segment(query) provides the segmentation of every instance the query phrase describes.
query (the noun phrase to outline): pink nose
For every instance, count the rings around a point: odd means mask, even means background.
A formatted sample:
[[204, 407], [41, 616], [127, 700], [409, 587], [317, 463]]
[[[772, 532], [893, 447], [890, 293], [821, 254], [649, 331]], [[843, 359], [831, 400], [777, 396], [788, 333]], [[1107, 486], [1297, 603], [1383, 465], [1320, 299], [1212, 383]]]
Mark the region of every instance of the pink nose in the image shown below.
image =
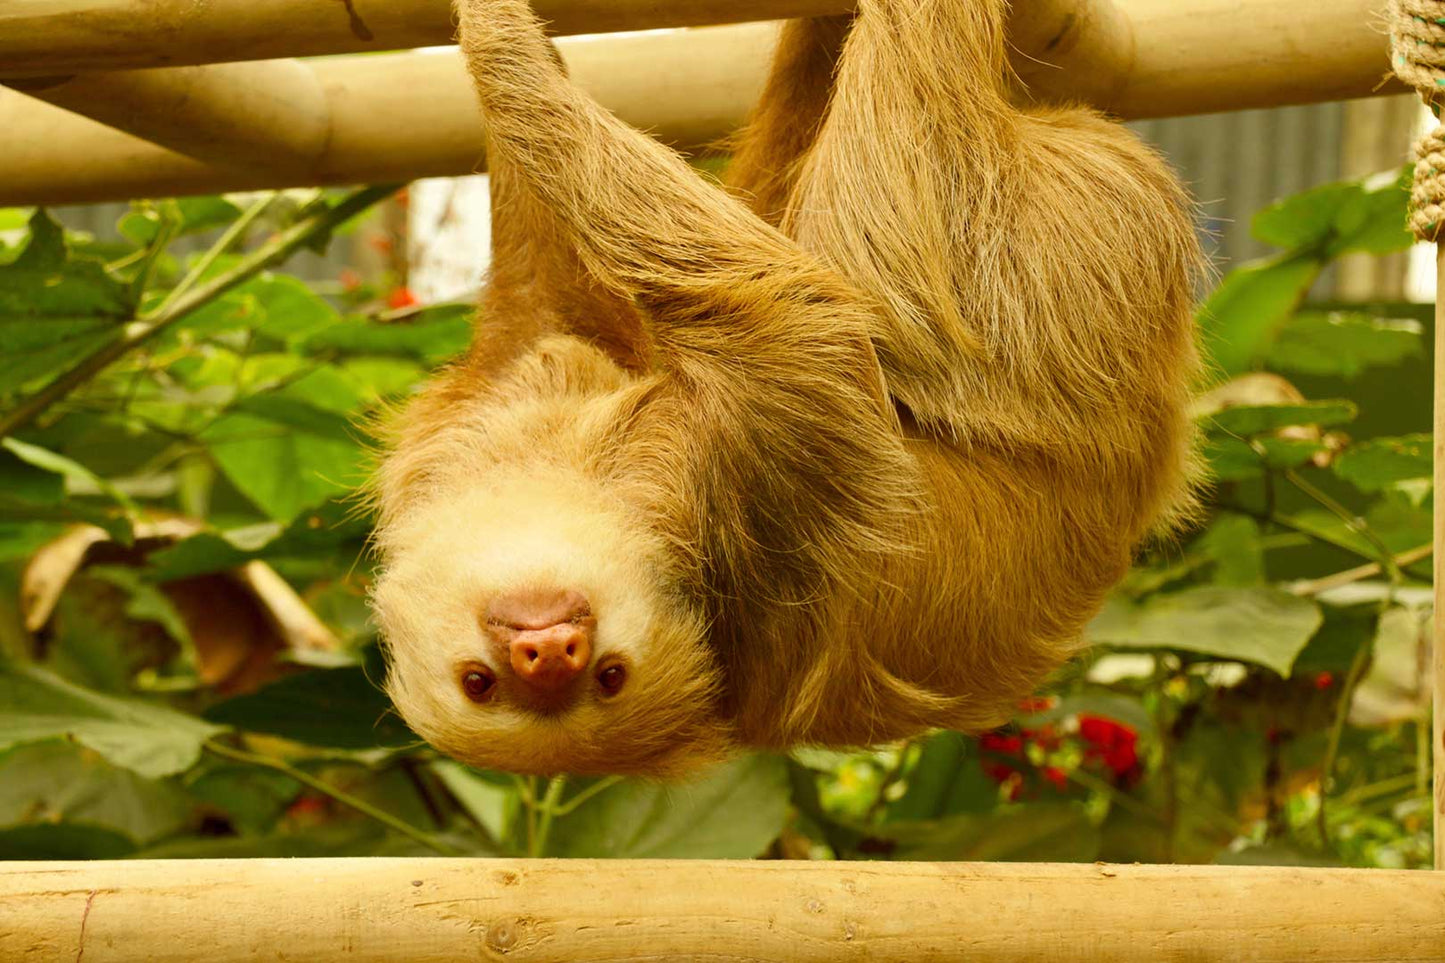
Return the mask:
[[493, 599], [487, 610], [487, 625], [497, 644], [506, 646], [508, 659], [517, 678], [536, 690], [550, 692], [563, 688], [588, 667], [591, 656], [590, 637], [594, 623], [586, 598], [575, 590], [529, 589], [515, 592]]
[[586, 668], [590, 660], [591, 650], [587, 632], [582, 626], [572, 623], [563, 623], [543, 629], [518, 631], [509, 644], [511, 666], [519, 679], [536, 688], [549, 691], [562, 688]]

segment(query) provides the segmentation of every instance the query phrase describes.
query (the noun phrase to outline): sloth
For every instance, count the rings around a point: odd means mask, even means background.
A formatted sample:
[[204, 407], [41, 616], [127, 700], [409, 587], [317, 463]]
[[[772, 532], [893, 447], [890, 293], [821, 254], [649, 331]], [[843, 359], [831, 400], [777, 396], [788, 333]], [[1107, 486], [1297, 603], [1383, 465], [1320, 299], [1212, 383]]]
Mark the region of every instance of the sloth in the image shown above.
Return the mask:
[[1163, 162], [1120, 125], [1083, 108], [1021, 107], [1005, 49], [1006, 0], [860, 0], [856, 15], [788, 23], [761, 100], [735, 144], [725, 184], [704, 179], [675, 152], [617, 120], [573, 85], [525, 0], [458, 0], [460, 42], [486, 124], [493, 213], [493, 262], [468, 354], [441, 372], [393, 418], [374, 485], [379, 571], [371, 599], [389, 659], [386, 687], [403, 719], [437, 749], [475, 766], [525, 773], [624, 774], [670, 779], [739, 750], [871, 746], [939, 728], [992, 729], [1076, 649], [1086, 626], [1141, 544], [1188, 515], [1196, 460], [1187, 407], [1196, 361], [1191, 302], [1202, 264], [1187, 196]]

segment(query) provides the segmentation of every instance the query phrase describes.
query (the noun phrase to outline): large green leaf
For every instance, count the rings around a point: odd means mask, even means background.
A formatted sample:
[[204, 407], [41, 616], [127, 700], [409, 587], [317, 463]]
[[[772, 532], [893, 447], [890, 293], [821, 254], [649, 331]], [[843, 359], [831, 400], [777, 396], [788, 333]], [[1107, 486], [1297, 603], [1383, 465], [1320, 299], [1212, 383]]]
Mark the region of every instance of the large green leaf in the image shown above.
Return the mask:
[[981, 766], [976, 741], [957, 732], [941, 731], [929, 736], [923, 743], [918, 760], [908, 775], [906, 793], [886, 806], [887, 819], [891, 822], [929, 819], [966, 812], [986, 812], [995, 807], [999, 797], [998, 785], [986, 775]]
[[1220, 482], [1237, 481], [1262, 475], [1266, 469], [1284, 469], [1301, 466], [1328, 449], [1323, 443], [1307, 439], [1265, 437], [1248, 440], [1222, 435], [1207, 437], [1202, 448], [1209, 465], [1211, 477]]
[[16, 662], [0, 662], [0, 749], [58, 738], [69, 738], [100, 753], [111, 762], [153, 779], [186, 770], [198, 760], [203, 741], [225, 730], [220, 727], [160, 705], [106, 695], [84, 689], [38, 667]]
[[136, 845], [129, 837], [112, 829], [88, 824], [64, 822], [21, 825], [0, 829], [0, 861], [13, 860], [54, 860], [117, 859], [135, 853]]
[[0, 393], [12, 391], [29, 382], [54, 373], [116, 335], [117, 322], [131, 315], [126, 286], [109, 274], [99, 261], [76, 257], [68, 250], [60, 225], [41, 208], [31, 216], [29, 244], [11, 264], [0, 264], [0, 359]]
[[1167, 648], [1262, 665], [1288, 677], [1295, 659], [1323, 621], [1316, 603], [1273, 588], [1234, 588], [1211, 586], [1152, 596], [1140, 605], [1114, 598], [1088, 627], [1087, 634], [1093, 643], [1126, 648]]
[[299, 557], [326, 558], [353, 552], [355, 546], [366, 538], [370, 529], [365, 520], [359, 517], [352, 506], [342, 501], [329, 501], [284, 526], [274, 522], [194, 535], [148, 557], [152, 577], [160, 581], [232, 569], [254, 559], [294, 558]]
[[1268, 366], [1277, 371], [1314, 375], [1331, 375], [1353, 378], [1367, 367], [1394, 365], [1407, 358], [1420, 355], [1423, 350], [1423, 327], [1416, 321], [1408, 319], [1386, 319], [1355, 312], [1300, 311], [1287, 321], [1279, 331], [1265, 359]]
[[1097, 858], [1100, 842], [1099, 832], [1082, 806], [1071, 803], [1035, 803], [984, 814], [966, 814], [917, 823], [887, 825], [882, 832], [893, 843], [890, 858], [905, 860], [997, 861], [1090, 861]]
[[782, 829], [787, 817], [789, 786], [786, 764], [779, 756], [757, 755], [730, 761], [690, 784], [664, 786], [633, 780], [624, 781], [604, 791], [575, 812], [555, 822], [547, 855], [572, 857], [689, 858], [752, 858], [761, 853]]
[[1377, 438], [1354, 445], [1337, 457], [1332, 466], [1336, 474], [1363, 491], [1372, 492], [1392, 487], [1404, 482], [1429, 480], [1432, 476], [1432, 435], [1416, 434], [1398, 437]]
[[[341, 422], [334, 415], [302, 405], [286, 409], [289, 423], [251, 414], [236, 413], [219, 418], [203, 435], [216, 462], [228, 479], [270, 517], [287, 524], [306, 510], [351, 490], [364, 476], [365, 455], [357, 441], [329, 434], [316, 434], [301, 428], [297, 407], [316, 415], [310, 424], [328, 433]], [[258, 404], [269, 415], [281, 416], [279, 409]]]
[[352, 354], [398, 356], [413, 358], [433, 365], [464, 351], [470, 340], [472, 304], [444, 304], [433, 306], [401, 320], [384, 323], [361, 317], [349, 317], [301, 339], [300, 348], [308, 352], [339, 351]]
[[1351, 200], [1363, 192], [1360, 185], [1353, 182], [1338, 182], [1318, 186], [1280, 200], [1256, 213], [1251, 221], [1251, 233], [1259, 240], [1287, 249], [1303, 249], [1323, 246], [1334, 237], [1336, 219]]
[[314, 745], [358, 749], [382, 746], [398, 747], [418, 743], [420, 739], [405, 726], [384, 693], [370, 682], [365, 668], [354, 666], [333, 669], [308, 671], [284, 678], [250, 694], [235, 697], [207, 709], [204, 717], [214, 723], [277, 736]]
[[1199, 309], [1198, 320], [1208, 359], [1221, 374], [1232, 376], [1248, 370], [1266, 354], [1277, 331], [1301, 302], [1323, 267], [1323, 262], [1311, 256], [1289, 255], [1242, 266], [1229, 273]]
[[0, 755], [0, 825], [28, 822], [78, 822], [114, 829], [143, 844], [176, 831], [186, 824], [195, 805], [172, 782], [144, 779], [129, 770], [112, 766], [97, 754], [68, 742], [51, 741], [16, 747]]
[[1289, 427], [1314, 425], [1329, 426], [1353, 421], [1359, 410], [1353, 402], [1342, 399], [1279, 405], [1243, 405], [1226, 408], [1214, 413], [1210, 418], [1213, 428], [1238, 436], [1252, 436]]

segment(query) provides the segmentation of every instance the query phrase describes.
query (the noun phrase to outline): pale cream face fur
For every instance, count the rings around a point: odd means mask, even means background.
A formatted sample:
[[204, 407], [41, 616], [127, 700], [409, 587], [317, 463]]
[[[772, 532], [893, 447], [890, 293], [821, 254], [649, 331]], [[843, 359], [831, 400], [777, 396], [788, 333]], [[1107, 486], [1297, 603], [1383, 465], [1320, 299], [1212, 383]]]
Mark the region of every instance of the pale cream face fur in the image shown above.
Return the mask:
[[[448, 754], [478, 767], [540, 773], [670, 772], [715, 759], [727, 743], [714, 713], [715, 671], [704, 642], [701, 621], [667, 593], [662, 577], [668, 564], [660, 543], [637, 518], [590, 480], [553, 462], [532, 471], [478, 465], [471, 472], [455, 460], [444, 474], [446, 486], [410, 508], [385, 530], [386, 562], [372, 601], [392, 661], [386, 687], [403, 718], [421, 737]], [[562, 708], [544, 713], [517, 703], [517, 683], [503, 652], [487, 635], [484, 615], [491, 599], [520, 590], [557, 587], [578, 591], [587, 598], [595, 618], [591, 665], [570, 701]], [[468, 699], [460, 683], [468, 665], [489, 667], [497, 680], [493, 697], [481, 704]], [[628, 669], [622, 691], [608, 696], [593, 679], [599, 663], [620, 658]], [[465, 460], [466, 446], [459, 446], [456, 459]]]

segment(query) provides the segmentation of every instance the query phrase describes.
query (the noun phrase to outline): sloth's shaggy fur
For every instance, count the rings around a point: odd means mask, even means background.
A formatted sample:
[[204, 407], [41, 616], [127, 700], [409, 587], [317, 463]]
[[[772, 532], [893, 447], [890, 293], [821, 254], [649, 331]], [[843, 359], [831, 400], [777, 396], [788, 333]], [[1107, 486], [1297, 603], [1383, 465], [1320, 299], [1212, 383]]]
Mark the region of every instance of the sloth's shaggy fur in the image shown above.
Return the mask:
[[[423, 738], [476, 765], [532, 772], [675, 774], [739, 746], [868, 745], [935, 727], [990, 728], [1068, 654], [1142, 537], [1188, 508], [1192, 442], [1185, 406], [1195, 363], [1190, 305], [1200, 261], [1186, 197], [1163, 163], [1120, 126], [1083, 109], [1021, 110], [1009, 102], [1003, 0], [861, 0], [857, 18], [795, 22], [786, 28], [763, 101], [737, 145], [727, 191], [701, 179], [673, 152], [616, 120], [569, 83], [525, 0], [459, 0], [461, 41], [488, 127], [494, 210], [494, 267], [469, 356], [443, 373], [400, 415], [375, 487], [383, 570], [374, 601], [392, 659], [388, 685], [400, 712]], [[628, 685], [610, 700], [584, 692], [562, 711], [539, 715], [507, 700], [507, 666], [487, 651], [480, 613], [497, 593], [532, 587], [576, 589], [593, 603], [596, 658], [625, 658]], [[482, 706], [463, 696], [458, 667], [480, 661], [498, 671], [497, 698]]]

